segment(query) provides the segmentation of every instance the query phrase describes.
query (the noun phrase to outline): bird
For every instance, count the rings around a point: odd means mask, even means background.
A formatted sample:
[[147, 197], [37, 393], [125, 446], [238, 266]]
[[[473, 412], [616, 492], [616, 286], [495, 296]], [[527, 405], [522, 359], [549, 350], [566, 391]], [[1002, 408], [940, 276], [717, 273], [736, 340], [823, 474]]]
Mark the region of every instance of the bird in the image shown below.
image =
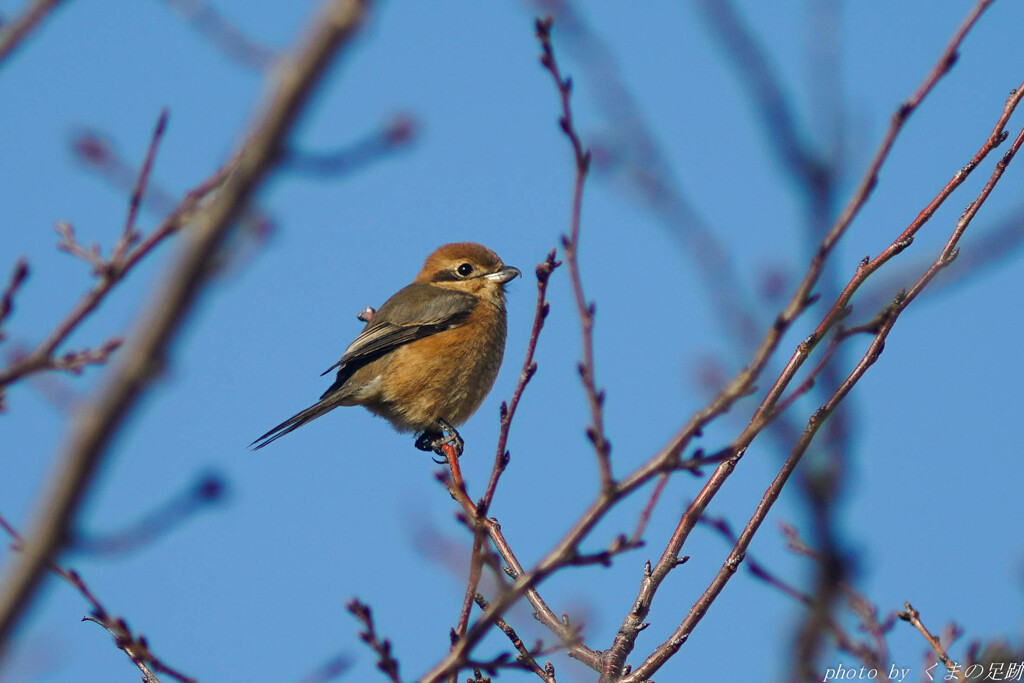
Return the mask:
[[492, 387], [503, 359], [506, 334], [505, 285], [521, 273], [517, 267], [506, 266], [494, 251], [473, 241], [444, 244], [431, 253], [412, 282], [385, 301], [376, 311], [368, 309], [358, 317], [369, 322], [343, 353], [340, 359], [320, 376], [337, 369], [336, 379], [316, 403], [279, 424], [249, 444], [256, 451], [337, 407], [359, 405], [388, 420], [398, 432], [421, 432], [415, 443], [417, 448], [444, 456], [443, 445], [450, 444], [460, 456], [464, 444], [456, 429], [476, 411]]

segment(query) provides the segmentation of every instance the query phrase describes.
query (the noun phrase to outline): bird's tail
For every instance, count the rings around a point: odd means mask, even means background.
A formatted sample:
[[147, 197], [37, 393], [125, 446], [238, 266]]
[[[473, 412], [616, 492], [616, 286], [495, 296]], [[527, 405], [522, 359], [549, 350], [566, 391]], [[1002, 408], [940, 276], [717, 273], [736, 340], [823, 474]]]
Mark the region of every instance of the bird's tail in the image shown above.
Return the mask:
[[336, 400], [332, 400], [333, 397], [328, 397], [309, 407], [276, 426], [250, 444], [250, 448], [257, 450], [328, 412], [339, 405]]

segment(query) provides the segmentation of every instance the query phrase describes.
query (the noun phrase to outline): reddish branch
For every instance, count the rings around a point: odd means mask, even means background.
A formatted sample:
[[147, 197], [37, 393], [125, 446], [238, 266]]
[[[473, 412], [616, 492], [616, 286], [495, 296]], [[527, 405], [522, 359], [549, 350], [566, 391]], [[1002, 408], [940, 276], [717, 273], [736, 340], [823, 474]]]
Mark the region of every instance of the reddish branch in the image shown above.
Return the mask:
[[484, 494], [479, 504], [478, 515], [485, 518], [489, 510], [500, 475], [507, 466], [509, 455], [506, 449], [511, 424], [525, 388], [537, 370], [537, 365], [533, 360], [540, 334], [550, 309], [546, 296], [550, 276], [562, 262], [555, 260], [555, 251], [551, 250], [547, 255], [544, 261], [537, 265], [535, 272], [537, 280], [537, 297], [533, 322], [525, 356], [518, 382], [507, 405], [503, 401], [500, 411], [500, 427], [494, 466]]
[[614, 132], [595, 145], [594, 165], [596, 170], [617, 177], [616, 188], [625, 188], [638, 198], [638, 202], [682, 242], [702, 285], [702, 289], [713, 301], [711, 308], [746, 358], [761, 328], [754, 311], [746, 300], [740, 276], [725, 245], [705, 222], [679, 182], [674, 179], [671, 165], [659, 148], [654, 132], [647, 126], [642, 109], [637, 106], [619, 71], [611, 50], [587, 24], [585, 13], [577, 12], [574, 3], [563, 0], [536, 0], [534, 4], [554, 16], [560, 32], [569, 44], [578, 43], [579, 68], [586, 70], [599, 98], [598, 103], [608, 121], [606, 129]]
[[[536, 364], [533, 359], [540, 333], [549, 310], [546, 293], [550, 275], [559, 264], [552, 250], [536, 269], [538, 287], [534, 318], [525, 358], [517, 385], [508, 404], [502, 404], [501, 425], [494, 465], [483, 497], [475, 505], [468, 495], [455, 452], [446, 453], [451, 477], [443, 480], [454, 500], [459, 503], [466, 521], [474, 533], [474, 537], [467, 591], [457, 627], [453, 631], [453, 653], [458, 653], [450, 665], [439, 672], [437, 668], [423, 680], [440, 680], [457, 672], [459, 668], [468, 666], [471, 644], [467, 644], [467, 630], [470, 613], [486, 555], [483, 546], [483, 537], [489, 538], [495, 549], [506, 565], [506, 572], [514, 579], [525, 571], [502, 534], [500, 524], [488, 515], [498, 481], [509, 461], [509, 454], [506, 449], [511, 422], [524, 390], [536, 371]], [[524, 595], [536, 611], [536, 617], [556, 635], [564, 646], [569, 647], [570, 655], [594, 667], [597, 661], [597, 653], [579, 644], [579, 633], [566, 619], [559, 619], [532, 586], [524, 586], [509, 603]], [[500, 617], [501, 611], [494, 610], [478, 619], [473, 644]], [[500, 602], [507, 599], [504, 592], [496, 601]]]

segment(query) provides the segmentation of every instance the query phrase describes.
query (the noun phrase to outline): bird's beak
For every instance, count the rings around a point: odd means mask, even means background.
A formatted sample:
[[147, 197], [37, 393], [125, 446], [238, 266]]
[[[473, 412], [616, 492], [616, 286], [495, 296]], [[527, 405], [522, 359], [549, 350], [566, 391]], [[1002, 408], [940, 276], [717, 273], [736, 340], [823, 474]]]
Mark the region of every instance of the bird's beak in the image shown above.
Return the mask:
[[502, 284], [506, 283], [516, 277], [521, 276], [521, 272], [518, 268], [510, 266], [503, 266], [501, 269], [494, 273], [489, 274], [485, 276], [488, 279], [496, 282]]

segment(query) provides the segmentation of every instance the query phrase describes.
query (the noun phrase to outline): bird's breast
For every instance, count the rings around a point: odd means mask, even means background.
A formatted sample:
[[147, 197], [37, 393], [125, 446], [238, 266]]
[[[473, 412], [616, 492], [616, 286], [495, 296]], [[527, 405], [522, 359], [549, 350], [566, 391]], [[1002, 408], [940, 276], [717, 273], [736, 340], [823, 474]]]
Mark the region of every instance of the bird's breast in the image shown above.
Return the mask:
[[391, 421], [398, 429], [422, 431], [432, 428], [437, 418], [442, 418], [456, 426], [462, 424], [479, 406], [493, 385], [500, 367], [505, 346], [506, 326], [504, 309], [480, 301], [463, 325], [403, 345], [387, 356], [385, 370], [380, 373], [378, 405], [363, 404]]

